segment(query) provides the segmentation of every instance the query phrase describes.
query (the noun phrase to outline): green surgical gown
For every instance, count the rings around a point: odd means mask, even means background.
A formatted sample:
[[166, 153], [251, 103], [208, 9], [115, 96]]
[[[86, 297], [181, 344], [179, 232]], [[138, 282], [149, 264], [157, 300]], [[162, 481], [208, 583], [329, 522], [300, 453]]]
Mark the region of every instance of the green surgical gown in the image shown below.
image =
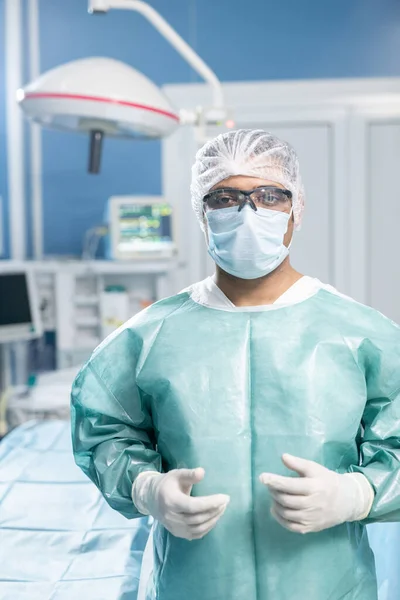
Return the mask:
[[[205, 467], [205, 480], [193, 488], [193, 495], [228, 494], [232, 502], [214, 530], [203, 539], [191, 542], [176, 538], [157, 523], [154, 534], [154, 573], [148, 600], [377, 600], [374, 560], [366, 534], [366, 522], [400, 520], [400, 328], [374, 310], [323, 289], [310, 298], [289, 306], [250, 312], [220, 310], [201, 306], [187, 292], [159, 302], [139, 314], [98, 348], [75, 381], [72, 396], [72, 424], [75, 461], [102, 491], [109, 504], [128, 518], [140, 517], [131, 499], [132, 481], [144, 470], [167, 471], [178, 468]], [[299, 535], [283, 529], [270, 515], [271, 497], [258, 478], [263, 471], [292, 476], [280, 462], [283, 452], [310, 459], [340, 473], [361, 471], [368, 479], [376, 492], [371, 514], [365, 522], [346, 524], [318, 533]]]

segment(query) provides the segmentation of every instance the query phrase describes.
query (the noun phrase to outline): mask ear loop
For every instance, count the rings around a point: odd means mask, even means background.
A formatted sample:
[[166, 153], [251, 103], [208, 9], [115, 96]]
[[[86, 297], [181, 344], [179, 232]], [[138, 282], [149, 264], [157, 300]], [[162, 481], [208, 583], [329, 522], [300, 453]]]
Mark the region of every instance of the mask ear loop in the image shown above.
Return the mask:
[[[289, 215], [288, 226], [289, 228], [289, 223], [291, 218], [292, 218], [293, 214], [293, 207], [292, 205]], [[290, 243], [287, 247], [288, 250], [290, 250], [293, 240], [294, 234], [294, 230], [292, 236]], [[287, 228], [286, 232], [287, 232], [288, 228]]]

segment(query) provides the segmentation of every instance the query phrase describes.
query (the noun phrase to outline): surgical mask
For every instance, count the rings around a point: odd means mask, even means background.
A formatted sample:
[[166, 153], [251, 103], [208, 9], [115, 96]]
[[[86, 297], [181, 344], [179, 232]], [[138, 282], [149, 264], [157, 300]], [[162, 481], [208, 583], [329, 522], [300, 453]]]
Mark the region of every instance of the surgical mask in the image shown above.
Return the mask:
[[283, 242], [284, 236], [287, 231], [291, 213], [260, 208], [255, 211], [247, 204], [240, 212], [237, 207], [215, 210], [206, 212], [206, 219], [208, 224], [209, 254], [220, 268], [231, 275], [244, 279], [255, 279], [260, 278], [274, 271], [285, 259], [290, 252]]

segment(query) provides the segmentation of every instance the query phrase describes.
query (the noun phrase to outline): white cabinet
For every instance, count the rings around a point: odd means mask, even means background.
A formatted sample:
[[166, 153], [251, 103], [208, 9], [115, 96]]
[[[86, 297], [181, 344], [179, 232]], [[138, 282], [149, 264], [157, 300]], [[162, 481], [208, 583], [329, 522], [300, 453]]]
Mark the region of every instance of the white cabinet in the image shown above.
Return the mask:
[[110, 305], [104, 301], [107, 290], [124, 290], [123, 295], [127, 301], [123, 315], [119, 309], [114, 322], [128, 319], [153, 302], [170, 295], [168, 275], [176, 266], [173, 261], [159, 261], [155, 263], [147, 261], [135, 262], [94, 261], [90, 262], [47, 262], [28, 263], [35, 273], [45, 329], [56, 331], [56, 360], [58, 368], [66, 368], [81, 364], [87, 360], [94, 349], [110, 331]]
[[365, 200], [366, 208], [367, 243], [365, 265], [367, 272], [367, 302], [400, 324], [400, 246], [399, 242], [400, 214], [400, 119], [384, 122], [368, 122], [367, 149], [367, 192]]

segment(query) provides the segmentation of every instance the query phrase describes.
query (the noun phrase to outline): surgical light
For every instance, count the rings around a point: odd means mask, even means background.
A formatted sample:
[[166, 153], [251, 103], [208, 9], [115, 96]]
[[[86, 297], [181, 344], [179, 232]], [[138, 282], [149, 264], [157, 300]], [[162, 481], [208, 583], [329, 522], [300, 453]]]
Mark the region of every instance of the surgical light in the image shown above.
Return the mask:
[[172, 108], [167, 98], [155, 84], [141, 73], [124, 63], [108, 58], [89, 58], [68, 63], [47, 72], [19, 92], [18, 100], [24, 112], [36, 122], [48, 127], [61, 130], [84, 132], [90, 134], [90, 148], [89, 171], [95, 173], [99, 172], [101, 148], [104, 135], [123, 138], [159, 138], [169, 135], [178, 127], [180, 120], [178, 112]]
[[177, 51], [210, 85], [213, 95], [213, 101], [209, 109], [183, 110], [177, 111], [158, 87], [139, 71], [121, 62], [107, 58], [90, 58], [79, 60], [60, 66], [45, 73], [18, 92], [17, 100], [28, 117], [44, 126], [61, 130], [83, 132], [90, 135], [89, 173], [99, 173], [102, 145], [105, 136], [147, 139], [167, 137], [181, 124], [190, 124], [202, 131], [208, 124], [227, 123], [227, 111], [224, 105], [221, 83], [213, 72], [194, 51], [156, 11], [146, 3], [139, 0], [89, 0], [89, 13], [106, 13], [109, 9], [133, 10], [142, 14]]

